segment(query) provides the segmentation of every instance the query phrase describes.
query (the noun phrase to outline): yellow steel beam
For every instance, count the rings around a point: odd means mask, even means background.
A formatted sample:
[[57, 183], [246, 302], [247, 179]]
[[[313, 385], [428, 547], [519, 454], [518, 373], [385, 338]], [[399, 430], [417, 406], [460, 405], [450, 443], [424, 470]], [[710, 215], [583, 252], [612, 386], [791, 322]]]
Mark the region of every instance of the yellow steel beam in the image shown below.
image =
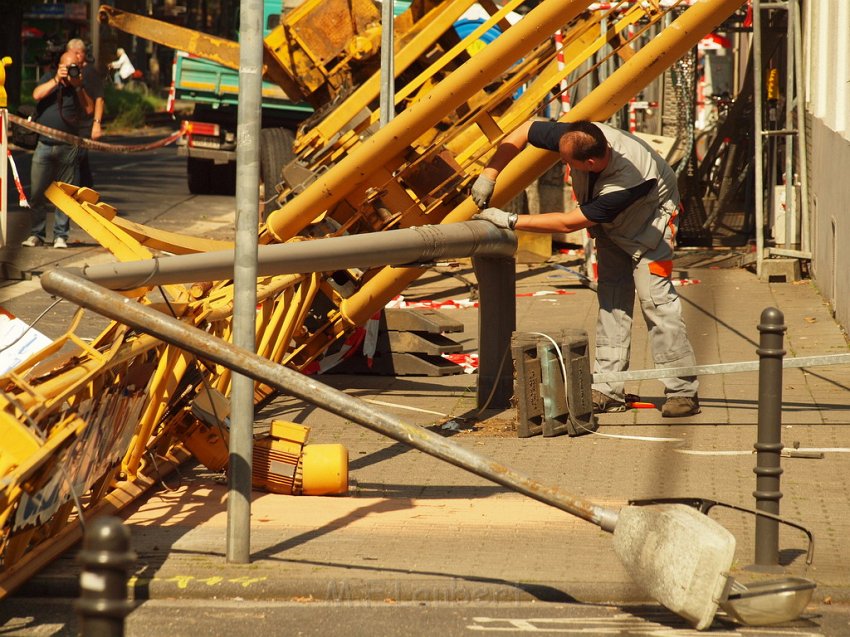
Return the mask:
[[142, 246], [138, 241], [109, 222], [109, 217], [115, 217], [115, 210], [111, 206], [104, 208], [105, 204], [98, 204], [99, 196], [95, 191], [60, 182], [53, 182], [46, 191], [44, 196], [64, 212], [88, 234], [121, 261], [132, 261], [152, 258], [152, 253]]
[[[116, 28], [120, 30], [152, 41], [173, 49], [185, 51], [235, 70], [239, 70], [239, 43], [144, 16], [123, 11], [107, 5], [102, 5], [99, 9], [98, 18], [100, 22]], [[267, 79], [281, 86], [290, 99], [299, 100], [304, 98], [297, 82], [281, 64], [279, 58], [269, 46], [264, 43], [263, 60], [263, 71]]]
[[117, 209], [100, 200], [100, 195], [96, 191], [67, 184], [57, 182], [46, 190], [47, 198], [69, 216], [102, 246], [110, 251], [121, 261], [129, 261], [148, 258], [153, 256], [146, 248], [177, 254], [189, 254], [212, 251], [233, 249], [233, 242], [179, 234], [132, 222], [117, 215]]
[[239, 43], [158, 20], [120, 10], [108, 5], [100, 5], [98, 16], [100, 22], [130, 34], [138, 36], [177, 50], [183, 50], [233, 69], [239, 70]]
[[[612, 33], [617, 34], [621, 33], [647, 16], [647, 11], [641, 4], [635, 4], [622, 15], [609, 30], [607, 34], [601, 32], [600, 24], [605, 15], [596, 12], [566, 35], [563, 52], [564, 63], [560, 69], [554, 64], [550, 65], [547, 72], [540, 75], [535, 80], [511, 106], [499, 121], [499, 128], [504, 132], [508, 132], [531, 117], [541, 104], [547, 100], [552, 87], [558, 86], [582, 65], [609, 42]], [[471, 142], [468, 134], [447, 144], [448, 148], [458, 151], [456, 158], [459, 164], [463, 165], [472, 158], [481, 158], [484, 154], [484, 149], [494, 149], [491, 131], [486, 138], [479, 136]]]
[[[415, 23], [410, 30], [404, 33], [396, 33], [396, 42], [394, 62], [395, 76], [400, 75], [415, 62], [419, 61], [439, 36], [446, 32], [457, 19], [473, 4], [476, 0], [446, 0]], [[308, 130], [297, 140], [293, 149], [300, 157], [307, 148], [321, 149], [374, 101], [380, 96], [380, 73], [375, 73], [358, 87], [347, 99], [334, 109], [332, 117], [326, 117], [319, 121], [316, 126]], [[396, 93], [396, 103], [400, 103], [405, 97]], [[522, 0], [512, 0], [517, 5]], [[366, 120], [367, 127], [370, 120]]]
[[375, 168], [382, 167], [388, 158], [401, 156], [411, 143], [437, 123], [449, 112], [464, 103], [486, 84], [492, 75], [503, 71], [558, 28], [575, 17], [590, 4], [589, 0], [548, 0], [538, 6], [493, 43], [484, 49], [437, 86], [423, 99], [412, 105], [317, 179], [295, 198], [268, 217], [268, 229], [277, 240], [284, 241], [292, 237], [323, 212], [338, 203], [350, 193], [367, 181]]
[[178, 255], [191, 254], [234, 249], [234, 242], [226, 240], [220, 240], [197, 236], [191, 236], [162, 230], [127, 220], [117, 216], [112, 222], [116, 227], [122, 230], [128, 235], [138, 241], [141, 245], [151, 249]]
[[[82, 527], [77, 520], [72, 519], [57, 533], [33, 548], [19, 560], [13, 563], [5, 564], [0, 576], [0, 600], [11, 594], [34, 574], [48, 565], [78, 542], [82, 536]], [[86, 508], [86, 519], [91, 520], [101, 515], [114, 515], [143, 495], [148, 490], [175, 471], [179, 465], [190, 457], [188, 453], [176, 447], [173, 459], [168, 459], [158, 463], [149, 474], [137, 476], [135, 480], [127, 481], [116, 484], [106, 497]]]
[[138, 473], [142, 457], [147, 450], [147, 443], [153, 432], [169, 405], [169, 399], [173, 397], [175, 391], [192, 361], [194, 356], [171, 346], [165, 346], [148, 390], [149, 401], [131, 440], [128, 451], [122, 463], [122, 469], [129, 478], [135, 477]]
[[[603, 121], [628, 104], [629, 99], [691, 49], [708, 33], [741, 6], [743, 0], [698, 0], [670, 25], [626, 62], [563, 117], [562, 121], [590, 120]], [[421, 269], [385, 267], [368, 281], [353, 295], [340, 304], [340, 319], [351, 325], [360, 325], [404, 289], [421, 274]], [[558, 160], [558, 154], [528, 146], [500, 174], [491, 203], [495, 207], [504, 206], [532, 180], [540, 176]], [[471, 198], [467, 198], [440, 222], [449, 223], [469, 220], [478, 210]]]

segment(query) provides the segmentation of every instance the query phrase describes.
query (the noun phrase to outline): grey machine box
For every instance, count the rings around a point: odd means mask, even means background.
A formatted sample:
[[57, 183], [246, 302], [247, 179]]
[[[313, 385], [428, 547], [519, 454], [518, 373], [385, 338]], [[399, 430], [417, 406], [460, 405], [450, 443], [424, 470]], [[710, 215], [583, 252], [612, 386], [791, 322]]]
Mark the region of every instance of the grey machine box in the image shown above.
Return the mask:
[[585, 330], [565, 329], [553, 335], [530, 332], [513, 332], [511, 346], [515, 372], [514, 396], [516, 401], [518, 437], [522, 438], [540, 434], [546, 437], [565, 433], [572, 437], [594, 432], [599, 427], [593, 412], [591, 393], [591, 378], [588, 337]]

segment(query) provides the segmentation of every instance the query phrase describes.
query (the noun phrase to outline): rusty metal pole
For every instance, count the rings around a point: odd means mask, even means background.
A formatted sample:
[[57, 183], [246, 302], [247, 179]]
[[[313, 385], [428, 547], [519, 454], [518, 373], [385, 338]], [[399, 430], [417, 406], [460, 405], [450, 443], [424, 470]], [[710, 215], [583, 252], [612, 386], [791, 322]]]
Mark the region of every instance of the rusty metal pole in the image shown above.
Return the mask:
[[273, 386], [291, 396], [319, 406], [327, 411], [501, 485], [590, 522], [611, 533], [617, 524], [619, 509], [611, 509], [572, 495], [558, 488], [546, 486], [507, 466], [485, 457], [425, 428], [403, 422], [352, 396], [323, 384], [316, 379], [275, 363], [126, 297], [90, 282], [68, 271], [55, 269], [45, 273], [40, 279], [43, 289], [143, 332], [151, 334], [177, 347]]
[[95, 518], [88, 526], [84, 534], [83, 547], [76, 559], [84, 565], [80, 580], [80, 598], [73, 604], [80, 619], [80, 634], [86, 637], [119, 637], [124, 634], [124, 618], [133, 610], [133, 604], [127, 597], [127, 570], [137, 558], [130, 546], [130, 532], [120, 519], [112, 516]]
[[479, 368], [477, 394], [477, 408], [503, 409], [509, 407], [513, 389], [513, 373], [510, 352], [510, 342], [512, 334], [516, 327], [516, 267], [514, 258], [479, 256], [473, 258], [473, 264], [479, 288]]
[[[779, 464], [783, 446], [781, 439], [782, 385], [783, 347], [785, 329], [783, 312], [775, 308], [767, 308], [762, 312], [759, 326], [760, 340], [757, 352], [759, 356], [758, 429], [756, 447], [757, 459], [754, 471], [757, 477], [756, 489], [753, 493], [757, 510], [779, 515], [779, 501], [782, 496], [780, 489], [780, 477], [783, 471]], [[757, 515], [755, 530], [755, 566], [778, 566], [778, 520]]]

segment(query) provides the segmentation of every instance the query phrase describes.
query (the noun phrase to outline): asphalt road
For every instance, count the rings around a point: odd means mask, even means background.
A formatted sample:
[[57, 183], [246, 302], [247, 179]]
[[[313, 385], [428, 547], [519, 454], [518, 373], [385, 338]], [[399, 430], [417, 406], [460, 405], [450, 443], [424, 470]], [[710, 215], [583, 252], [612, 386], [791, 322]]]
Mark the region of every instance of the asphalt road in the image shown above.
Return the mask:
[[[211, 204], [214, 210], [221, 204], [233, 208], [234, 198], [225, 196], [196, 196], [189, 193], [186, 176], [186, 159], [178, 156], [176, 146], [172, 144], [158, 149], [131, 153], [89, 152], [95, 184], [94, 189], [100, 193], [102, 200], [117, 208], [120, 215], [139, 223], [149, 223], [173, 207], [191, 201], [197, 202], [199, 211]], [[174, 131], [168, 127], [146, 129], [139, 136], [119, 135], [108, 135], [99, 141], [119, 145], [131, 144], [135, 145], [148, 144], [166, 137]], [[32, 152], [13, 149], [13, 156], [25, 190], [29, 195], [30, 169]], [[22, 211], [16, 205], [16, 191], [9, 189], [10, 211], [14, 213]]]
[[[90, 152], [96, 190], [102, 201], [116, 208], [118, 215], [127, 220], [165, 230], [224, 240], [233, 239], [236, 203], [234, 196], [194, 195], [189, 192], [186, 177], [186, 159], [178, 156], [176, 147], [171, 145], [150, 151], [127, 153]], [[22, 248], [19, 243], [29, 235], [30, 211], [18, 205], [17, 192], [12, 188], [9, 192], [7, 246], [0, 249], [0, 306], [27, 322], [35, 320], [52, 303], [47, 294], [33, 297], [30, 293], [40, 289], [36, 276], [49, 268], [75, 266], [98, 259], [109, 258], [101, 247], [76, 224], [72, 223], [68, 250], [56, 250], [49, 246], [34, 248]], [[50, 310], [38, 322], [37, 329], [51, 338], [58, 338], [68, 327], [68, 313]], [[121, 136], [107, 136], [103, 141], [116, 144], [146, 144], [166, 137], [173, 131], [166, 127], [145, 130], [139, 137]], [[25, 192], [30, 195], [30, 171], [32, 152], [13, 148], [13, 155]], [[95, 319], [85, 325], [83, 337], [94, 337], [106, 322]], [[48, 217], [48, 238], [52, 240], [52, 218]]]
[[[171, 637], [245, 637], [261, 634], [294, 636], [403, 637], [414, 635], [603, 635], [692, 636], [703, 634], [693, 630], [680, 618], [655, 606], [529, 603], [506, 604], [392, 603], [320, 603], [306, 599], [298, 602], [264, 602], [237, 600], [153, 600], [142, 603], [125, 619], [124, 634], [128, 637], [167, 635]], [[77, 635], [80, 625], [71, 600], [19, 599], [13, 598], [0, 603], [0, 635], [35, 637]], [[850, 635], [850, 607], [830, 605], [821, 607], [793, 624], [780, 627], [745, 627], [716, 623], [711, 635], [827, 637]]]

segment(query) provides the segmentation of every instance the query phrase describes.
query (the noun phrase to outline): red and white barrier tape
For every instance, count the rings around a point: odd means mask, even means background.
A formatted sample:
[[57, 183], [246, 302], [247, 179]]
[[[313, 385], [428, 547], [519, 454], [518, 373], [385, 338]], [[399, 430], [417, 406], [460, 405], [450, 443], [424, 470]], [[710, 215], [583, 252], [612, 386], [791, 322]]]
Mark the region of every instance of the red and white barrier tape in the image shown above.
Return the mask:
[[93, 150], [118, 153], [130, 153], [147, 151], [166, 146], [178, 140], [185, 132], [181, 129], [162, 139], [145, 144], [127, 145], [111, 144], [92, 140], [73, 135], [45, 126], [10, 113], [9, 118], [12, 123], [45, 136], [76, 146]]
[[455, 354], [443, 354], [442, 357], [450, 361], [463, 367], [465, 373], [469, 374], [474, 373], [478, 370], [479, 362], [479, 357], [477, 353], [469, 353], [467, 354], [461, 353]]
[[12, 172], [15, 185], [19, 195], [19, 206], [23, 208], [30, 208], [24, 189], [20, 180], [18, 171], [12, 155], [11, 151], [7, 149], [8, 157]]

